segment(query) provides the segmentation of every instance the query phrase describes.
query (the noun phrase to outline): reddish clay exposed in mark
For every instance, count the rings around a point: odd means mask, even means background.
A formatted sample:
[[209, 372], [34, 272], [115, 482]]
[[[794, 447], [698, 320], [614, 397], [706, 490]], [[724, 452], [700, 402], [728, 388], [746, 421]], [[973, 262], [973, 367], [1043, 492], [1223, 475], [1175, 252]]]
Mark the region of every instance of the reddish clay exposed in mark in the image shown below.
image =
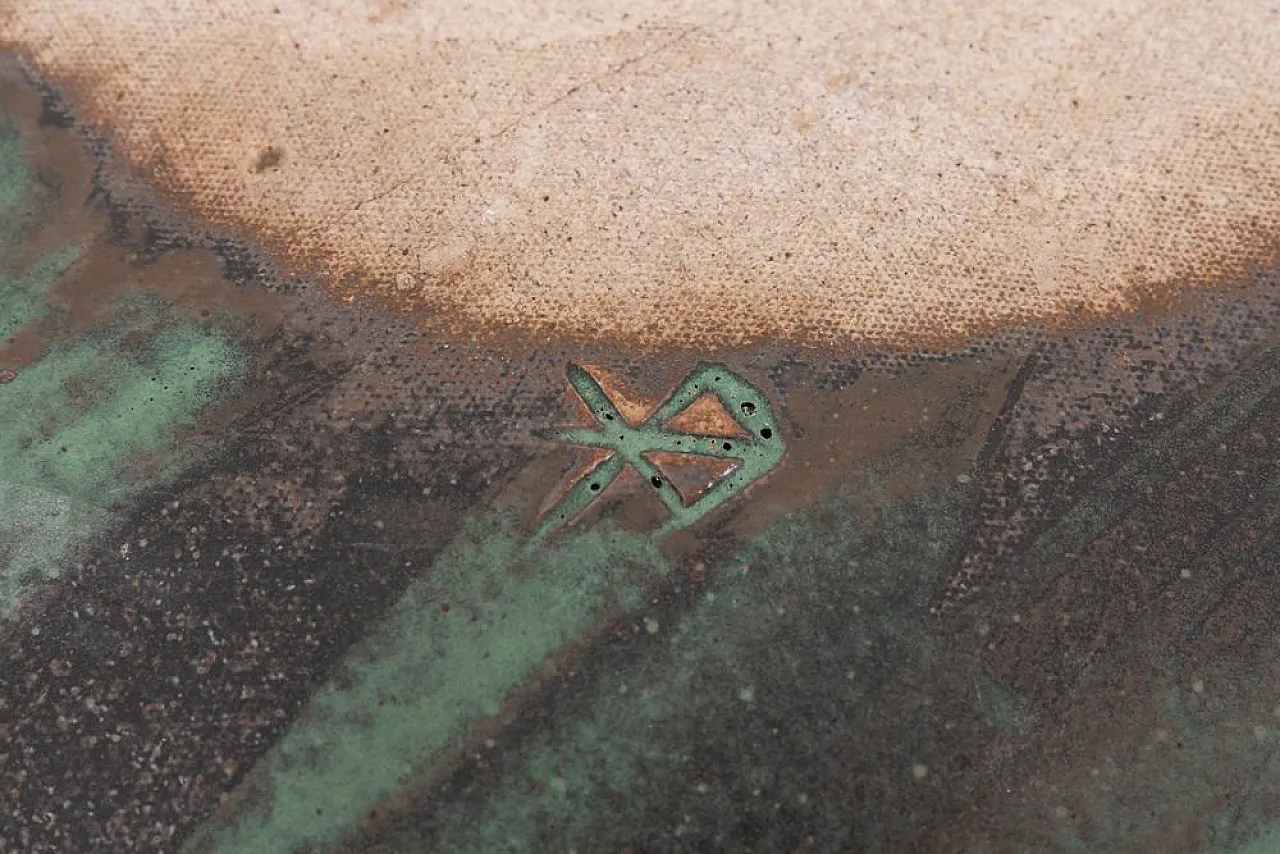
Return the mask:
[[739, 463], [735, 460], [726, 460], [687, 454], [660, 452], [650, 452], [645, 455], [667, 478], [680, 494], [686, 505], [691, 504], [705, 491]]
[[723, 405], [715, 395], [705, 392], [663, 426], [669, 429], [692, 434], [744, 438], [749, 438], [749, 435], [725, 409]]

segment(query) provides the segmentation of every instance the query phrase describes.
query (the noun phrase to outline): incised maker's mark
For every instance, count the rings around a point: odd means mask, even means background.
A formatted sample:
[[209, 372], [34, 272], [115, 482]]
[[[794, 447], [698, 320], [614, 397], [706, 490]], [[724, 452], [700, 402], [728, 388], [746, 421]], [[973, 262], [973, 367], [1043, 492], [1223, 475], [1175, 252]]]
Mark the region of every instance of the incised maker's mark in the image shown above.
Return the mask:
[[[545, 515], [535, 536], [539, 539], [573, 520], [610, 486], [629, 464], [653, 487], [671, 515], [657, 533], [661, 535], [688, 526], [726, 502], [774, 468], [784, 455], [785, 448], [776, 417], [758, 390], [719, 364], [702, 364], [640, 423], [630, 423], [591, 372], [578, 365], [568, 364], [567, 380], [595, 419], [595, 426], [557, 430], [547, 435], [554, 440], [610, 452], [587, 471]], [[725, 461], [729, 465], [707, 489], [683, 495], [654, 458], [670, 459], [672, 455]], [[742, 432], [734, 437], [681, 431], [673, 422], [704, 396], [715, 397]]]

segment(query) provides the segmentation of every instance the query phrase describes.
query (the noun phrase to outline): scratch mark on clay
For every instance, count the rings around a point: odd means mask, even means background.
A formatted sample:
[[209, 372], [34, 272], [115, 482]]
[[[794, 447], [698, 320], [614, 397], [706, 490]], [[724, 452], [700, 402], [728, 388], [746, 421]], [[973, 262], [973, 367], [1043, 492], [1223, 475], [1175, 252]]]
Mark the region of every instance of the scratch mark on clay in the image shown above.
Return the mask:
[[533, 118], [554, 108], [579, 92], [587, 86], [596, 85], [610, 78], [618, 76], [634, 65], [668, 51], [687, 40], [691, 35], [702, 30], [701, 26], [694, 26], [681, 31], [670, 40], [612, 66], [601, 73], [571, 86], [561, 94], [521, 115], [491, 134], [480, 138], [483, 143], [491, 142], [507, 135]]

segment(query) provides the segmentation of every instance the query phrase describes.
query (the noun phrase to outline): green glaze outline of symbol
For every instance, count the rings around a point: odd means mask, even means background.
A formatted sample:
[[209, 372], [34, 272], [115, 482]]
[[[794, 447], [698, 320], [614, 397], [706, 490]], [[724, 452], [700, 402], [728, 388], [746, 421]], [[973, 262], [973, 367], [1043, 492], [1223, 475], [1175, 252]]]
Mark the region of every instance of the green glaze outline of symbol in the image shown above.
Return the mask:
[[[618, 477], [629, 463], [656, 491], [671, 515], [657, 533], [662, 535], [691, 525], [735, 496], [777, 466], [786, 451], [777, 420], [761, 392], [719, 364], [700, 364], [641, 424], [629, 423], [594, 377], [583, 367], [570, 363], [566, 371], [570, 384], [597, 420], [594, 427], [552, 431], [547, 437], [567, 444], [611, 450], [611, 454], [589, 470], [545, 516], [534, 539], [539, 540], [574, 519]], [[688, 505], [658, 467], [643, 456], [653, 451], [732, 460], [736, 463], [693, 502]], [[673, 431], [664, 426], [707, 392], [717, 398], [749, 438], [701, 435]]]

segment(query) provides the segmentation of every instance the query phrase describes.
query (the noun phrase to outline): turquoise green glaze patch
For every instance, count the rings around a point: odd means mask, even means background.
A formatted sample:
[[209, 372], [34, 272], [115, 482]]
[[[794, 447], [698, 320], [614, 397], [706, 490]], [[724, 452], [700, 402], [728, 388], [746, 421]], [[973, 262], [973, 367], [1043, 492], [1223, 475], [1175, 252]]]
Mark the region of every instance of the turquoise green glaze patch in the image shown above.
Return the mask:
[[155, 335], [143, 352], [124, 344], [131, 324], [117, 324], [115, 329], [51, 351], [0, 388], [0, 405], [6, 414], [0, 421], [0, 506], [5, 507], [0, 526], [0, 615], [11, 613], [23, 589], [34, 580], [58, 577], [73, 548], [95, 535], [106, 524], [115, 508], [150, 484], [130, 475], [129, 462], [143, 453], [172, 464], [184, 455], [175, 438], [190, 423], [196, 410], [213, 399], [223, 384], [239, 375], [243, 366], [238, 350], [226, 337], [192, 324], [175, 325]]
[[[105, 325], [70, 340], [48, 342], [33, 364], [0, 364], [0, 511], [0, 621], [13, 613], [25, 590], [36, 581], [58, 577], [76, 549], [100, 534], [126, 502], [154, 483], [156, 470], [169, 475], [191, 456], [180, 439], [198, 411], [244, 370], [241, 348], [223, 330], [175, 318], [154, 301], [141, 298], [122, 302]], [[40, 330], [40, 321], [59, 309], [47, 298], [54, 285], [80, 255], [77, 246], [61, 246], [19, 270], [0, 264], [0, 347], [25, 330]], [[38, 182], [26, 163], [20, 135], [0, 113], [0, 250], [10, 249], [53, 208], [48, 203], [49, 188]], [[145, 455], [149, 474], [136, 474], [130, 464]]]
[[517, 519], [494, 516], [468, 524], [397, 604], [383, 624], [346, 656], [338, 676], [312, 696], [305, 711], [260, 766], [266, 784], [245, 784], [257, 794], [230, 828], [205, 827], [184, 850], [252, 854], [308, 850], [333, 844], [379, 802], [387, 798], [466, 735], [475, 722], [498, 716], [511, 689], [529, 682], [548, 657], [580, 636], [610, 608], [630, 610], [640, 607], [650, 586], [671, 572], [670, 564], [649, 539], [617, 530], [606, 524], [575, 532], [531, 553]]

